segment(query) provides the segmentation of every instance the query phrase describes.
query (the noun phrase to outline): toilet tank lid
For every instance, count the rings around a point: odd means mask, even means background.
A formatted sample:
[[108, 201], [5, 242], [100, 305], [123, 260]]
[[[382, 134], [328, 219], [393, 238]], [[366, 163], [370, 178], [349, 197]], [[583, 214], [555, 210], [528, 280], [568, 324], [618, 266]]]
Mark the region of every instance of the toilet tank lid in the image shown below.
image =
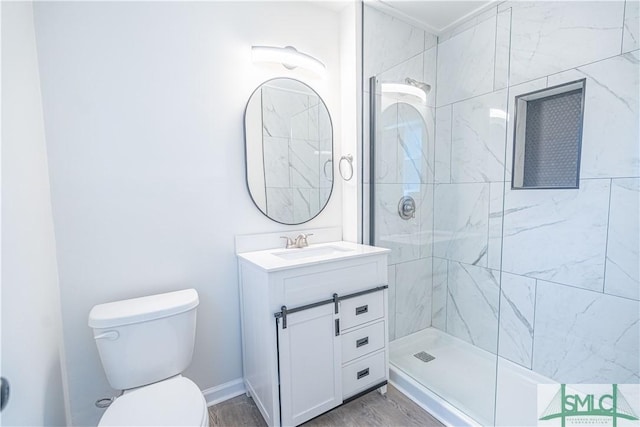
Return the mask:
[[91, 328], [107, 328], [148, 321], [178, 314], [191, 310], [197, 307], [199, 303], [198, 294], [194, 288], [184, 290], [124, 300], [96, 305], [90, 310], [88, 323]]

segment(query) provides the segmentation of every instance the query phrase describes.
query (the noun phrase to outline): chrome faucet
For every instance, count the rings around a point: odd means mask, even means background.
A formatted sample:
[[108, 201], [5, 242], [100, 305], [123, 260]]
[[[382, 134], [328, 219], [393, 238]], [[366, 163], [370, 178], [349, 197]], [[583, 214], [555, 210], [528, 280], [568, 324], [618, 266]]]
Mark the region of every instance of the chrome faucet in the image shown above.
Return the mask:
[[301, 232], [294, 240], [289, 237], [285, 236], [281, 236], [281, 238], [286, 239], [286, 243], [285, 247], [286, 249], [295, 248], [303, 248], [308, 246], [307, 237], [313, 235], [313, 233], [305, 234]]
[[279, 238], [286, 239], [285, 249], [295, 248], [296, 247], [296, 243], [289, 237], [285, 236], [282, 236]]
[[307, 234], [301, 233], [295, 239], [295, 247], [299, 248], [308, 247], [308, 243], [307, 239], [309, 235], [310, 236], [314, 234], [312, 233]]

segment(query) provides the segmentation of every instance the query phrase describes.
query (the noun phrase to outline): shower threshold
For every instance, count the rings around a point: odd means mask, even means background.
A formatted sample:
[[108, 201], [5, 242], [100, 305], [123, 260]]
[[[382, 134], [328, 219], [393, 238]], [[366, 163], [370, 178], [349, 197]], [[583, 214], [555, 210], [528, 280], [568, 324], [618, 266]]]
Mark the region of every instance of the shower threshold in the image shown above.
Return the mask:
[[[399, 389], [447, 425], [518, 426], [537, 424], [537, 385], [543, 383], [554, 384], [554, 381], [503, 358], [498, 358], [498, 373], [496, 377], [496, 356], [490, 353], [435, 328], [428, 328], [396, 340], [390, 343], [390, 382]], [[423, 351], [433, 355], [434, 359], [426, 363], [413, 355]], [[496, 399], [496, 378], [498, 386]]]

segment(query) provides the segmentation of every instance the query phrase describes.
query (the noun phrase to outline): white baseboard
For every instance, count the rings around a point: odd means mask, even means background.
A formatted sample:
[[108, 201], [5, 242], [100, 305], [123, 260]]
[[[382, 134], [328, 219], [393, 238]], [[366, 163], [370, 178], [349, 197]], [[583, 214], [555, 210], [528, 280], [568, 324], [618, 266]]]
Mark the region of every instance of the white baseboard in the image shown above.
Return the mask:
[[202, 391], [208, 407], [240, 395], [246, 392], [246, 389], [242, 377], [228, 382]]

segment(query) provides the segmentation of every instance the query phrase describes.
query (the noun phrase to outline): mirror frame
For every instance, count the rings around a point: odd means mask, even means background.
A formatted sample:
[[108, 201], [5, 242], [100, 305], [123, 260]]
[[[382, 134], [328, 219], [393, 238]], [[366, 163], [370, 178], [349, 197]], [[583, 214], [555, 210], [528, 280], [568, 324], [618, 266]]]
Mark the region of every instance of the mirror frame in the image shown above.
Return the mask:
[[[308, 84], [298, 79], [287, 77], [274, 77], [264, 81], [253, 90], [245, 106], [243, 117], [244, 121], [243, 126], [245, 170], [245, 182], [250, 197], [253, 203], [262, 214], [274, 222], [285, 225], [298, 225], [306, 223], [314, 219], [322, 213], [329, 203], [334, 190], [336, 177], [334, 163], [334, 127], [330, 111], [324, 100], [316, 90]], [[271, 217], [259, 206], [254, 197], [249, 186], [248, 144], [247, 143], [247, 111], [250, 103], [256, 93], [265, 85], [275, 80], [281, 80], [283, 79], [292, 80], [305, 86], [316, 95], [326, 110], [329, 121], [331, 138], [331, 170], [332, 174], [331, 181], [331, 187], [327, 199], [317, 213], [305, 221], [288, 223], [279, 221]]]

